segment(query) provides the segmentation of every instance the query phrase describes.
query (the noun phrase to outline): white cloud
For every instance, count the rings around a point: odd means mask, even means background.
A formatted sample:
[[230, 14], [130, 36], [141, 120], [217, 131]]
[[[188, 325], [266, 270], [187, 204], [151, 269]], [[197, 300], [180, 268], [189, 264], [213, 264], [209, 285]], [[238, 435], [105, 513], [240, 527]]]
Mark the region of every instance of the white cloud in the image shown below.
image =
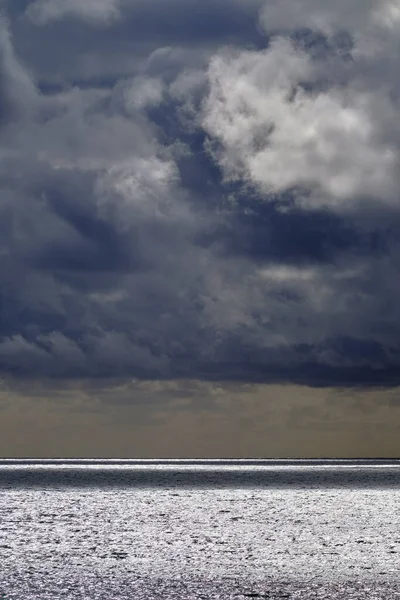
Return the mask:
[[[131, 218], [137, 218], [140, 214], [142, 217], [167, 218], [174, 214], [175, 204], [172, 189], [177, 180], [177, 173], [174, 163], [153, 157], [149, 158], [133, 158], [125, 163], [118, 164], [109, 169], [98, 181], [97, 188], [100, 214], [108, 218], [114, 218], [122, 230], [131, 227]], [[108, 214], [110, 210], [115, 213], [116, 205], [118, 209], [117, 214]], [[119, 202], [115, 204], [115, 196], [119, 197]], [[131, 216], [133, 210], [134, 217]]]
[[34, 22], [39, 25], [44, 25], [50, 22], [60, 20], [66, 17], [73, 17], [81, 19], [92, 24], [105, 25], [119, 18], [120, 14], [120, 0], [36, 0], [29, 5], [26, 11], [27, 16]]
[[[387, 90], [368, 87], [368, 81], [352, 79], [339, 85], [334, 82], [317, 89], [328, 65], [314, 60], [307, 52], [296, 49], [288, 39], [277, 38], [266, 51], [219, 53], [211, 62], [209, 70], [210, 93], [204, 109], [204, 126], [212, 139], [216, 139], [220, 145], [217, 155], [227, 178], [248, 180], [265, 194], [279, 194], [294, 188], [306, 188], [312, 193], [307, 202], [311, 204], [328, 204], [342, 209], [362, 197], [378, 198], [390, 202], [397, 201], [399, 149], [397, 137], [393, 135], [398, 115]], [[304, 91], [304, 83], [312, 90]]]

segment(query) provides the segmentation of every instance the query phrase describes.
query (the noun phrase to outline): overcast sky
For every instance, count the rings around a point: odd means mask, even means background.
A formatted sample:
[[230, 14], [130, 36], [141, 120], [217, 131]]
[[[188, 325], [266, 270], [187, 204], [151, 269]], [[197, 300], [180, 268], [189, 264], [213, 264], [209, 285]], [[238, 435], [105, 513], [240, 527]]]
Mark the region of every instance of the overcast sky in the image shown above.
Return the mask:
[[400, 0], [17, 0], [0, 0], [0, 412], [0, 455], [41, 456], [288, 456], [399, 455], [400, 403], [400, 167]]

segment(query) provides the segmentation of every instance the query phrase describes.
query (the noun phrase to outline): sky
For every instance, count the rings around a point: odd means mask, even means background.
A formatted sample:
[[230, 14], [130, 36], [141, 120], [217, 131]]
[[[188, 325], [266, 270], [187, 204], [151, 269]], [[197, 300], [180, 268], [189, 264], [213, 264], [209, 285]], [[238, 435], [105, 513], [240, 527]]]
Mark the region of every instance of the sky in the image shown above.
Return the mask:
[[400, 166], [400, 0], [55, 0], [0, 0], [0, 456], [53, 457], [251, 457], [400, 456]]

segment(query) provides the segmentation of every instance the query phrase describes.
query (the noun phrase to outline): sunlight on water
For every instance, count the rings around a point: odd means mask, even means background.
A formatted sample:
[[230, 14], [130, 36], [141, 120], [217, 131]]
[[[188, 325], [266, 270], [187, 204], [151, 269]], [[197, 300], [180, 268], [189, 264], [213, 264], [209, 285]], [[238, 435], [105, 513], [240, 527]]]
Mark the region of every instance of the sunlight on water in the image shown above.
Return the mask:
[[[230, 462], [157, 461], [69, 461], [0, 461], [0, 543], [1, 559], [0, 592], [8, 598], [29, 600], [65, 598], [153, 600], [157, 599], [244, 598], [399, 598], [400, 516], [399, 462], [393, 461], [349, 463], [339, 466], [337, 462], [320, 462], [315, 466], [297, 461], [238, 461]], [[185, 486], [178, 483], [182, 473], [186, 473]], [[146, 472], [147, 479], [135, 479], [136, 474]], [[292, 475], [300, 472], [308, 477], [298, 480]], [[326, 481], [320, 478], [321, 473], [330, 474]], [[75, 480], [65, 479], [66, 471]], [[272, 472], [277, 480], [264, 475]], [[357, 473], [363, 484], [357, 486]], [[391, 485], [384, 485], [385, 476]]]

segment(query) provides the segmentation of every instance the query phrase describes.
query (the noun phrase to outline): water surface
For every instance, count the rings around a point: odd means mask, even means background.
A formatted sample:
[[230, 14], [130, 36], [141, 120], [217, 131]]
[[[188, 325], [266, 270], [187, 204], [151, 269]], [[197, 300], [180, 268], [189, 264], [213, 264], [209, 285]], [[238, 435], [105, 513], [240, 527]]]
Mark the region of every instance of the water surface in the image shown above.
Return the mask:
[[0, 592], [11, 599], [68, 598], [129, 599], [133, 600], [267, 597], [272, 598], [400, 598], [400, 461], [236, 461], [105, 461], [68, 461], [60, 459], [56, 461], [0, 460]]

